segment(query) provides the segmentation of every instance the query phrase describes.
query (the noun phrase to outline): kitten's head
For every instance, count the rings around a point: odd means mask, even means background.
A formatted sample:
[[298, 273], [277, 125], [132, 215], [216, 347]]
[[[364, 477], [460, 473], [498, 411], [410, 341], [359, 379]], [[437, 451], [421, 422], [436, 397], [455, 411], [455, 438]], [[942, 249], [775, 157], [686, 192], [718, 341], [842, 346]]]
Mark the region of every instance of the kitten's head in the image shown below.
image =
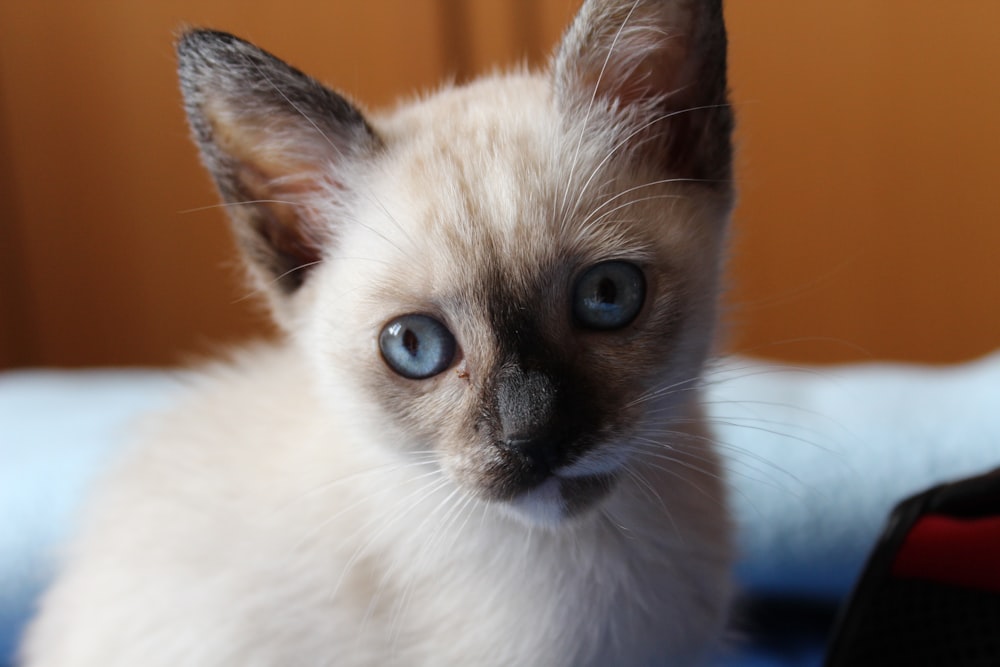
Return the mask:
[[191, 31], [178, 45], [183, 90], [194, 135], [226, 201], [251, 272], [289, 336], [306, 349], [337, 413], [374, 444], [433, 458], [461, 487], [479, 497], [500, 502], [529, 519], [551, 524], [595, 505], [650, 443], [665, 443], [687, 411], [713, 336], [719, 264], [731, 202], [731, 116], [726, 97], [724, 28], [719, 0], [607, 0], [586, 2], [544, 74], [500, 76], [449, 89], [369, 120], [349, 101], [254, 46], [221, 32]]

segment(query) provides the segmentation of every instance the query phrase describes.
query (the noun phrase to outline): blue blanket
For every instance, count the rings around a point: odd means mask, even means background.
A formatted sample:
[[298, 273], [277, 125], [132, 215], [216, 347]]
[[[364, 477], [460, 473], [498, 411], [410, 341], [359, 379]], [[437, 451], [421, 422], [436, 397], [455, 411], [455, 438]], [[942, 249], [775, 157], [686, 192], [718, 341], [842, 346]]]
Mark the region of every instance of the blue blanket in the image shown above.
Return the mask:
[[[721, 360], [707, 375], [706, 400], [729, 468], [742, 557], [737, 571], [745, 592], [737, 616], [738, 633], [721, 664], [743, 667], [813, 666], [820, 664], [824, 637], [833, 609], [847, 595], [890, 509], [899, 500], [933, 484], [978, 473], [1000, 465], [1000, 358], [999, 354], [958, 366], [926, 367], [885, 364], [801, 368], [744, 359]], [[121, 445], [125, 427], [134, 415], [167, 403], [180, 386], [171, 372], [107, 370], [79, 371], [38, 371], [0, 373], [0, 664], [10, 657], [35, 598], [52, 574], [54, 558], [88, 485]]]

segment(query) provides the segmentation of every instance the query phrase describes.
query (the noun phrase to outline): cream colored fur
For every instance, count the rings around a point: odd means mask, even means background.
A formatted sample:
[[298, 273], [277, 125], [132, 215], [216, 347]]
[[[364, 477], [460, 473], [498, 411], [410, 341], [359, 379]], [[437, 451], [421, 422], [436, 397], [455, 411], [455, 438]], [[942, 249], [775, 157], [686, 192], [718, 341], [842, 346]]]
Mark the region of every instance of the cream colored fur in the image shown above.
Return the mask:
[[46, 601], [44, 616], [33, 631], [28, 654], [32, 665], [512, 665], [645, 665], [658, 655], [668, 664], [687, 664], [717, 638], [729, 583], [717, 520], [721, 495], [710, 464], [700, 456], [680, 456], [677, 468], [643, 473], [656, 495], [639, 485], [624, 484], [607, 503], [607, 513], [555, 530], [529, 526], [500, 512], [462, 500], [432, 464], [405, 460], [380, 448], [344, 441], [337, 418], [317, 423], [315, 412], [330, 409], [307, 382], [308, 366], [295, 351], [254, 350], [249, 370], [218, 369], [174, 414], [161, 418], [141, 450], [133, 453], [103, 491], [85, 539], [75, 547], [70, 567]]
[[[659, 93], [630, 108], [612, 98], [592, 100], [596, 77], [567, 64], [597, 33], [590, 17], [604, 5], [592, 1], [569, 34], [553, 73], [515, 73], [443, 90], [370, 121], [385, 150], [347, 170], [329, 156], [295, 154], [295, 136], [274, 143], [266, 164], [288, 163], [292, 154], [312, 165], [312, 186], [295, 188], [304, 226], [341, 221], [324, 236], [324, 256], [296, 291], [282, 295], [254, 268], [288, 334], [280, 343], [248, 349], [191, 376], [191, 392], [171, 412], [143, 421], [135, 445], [105, 481], [24, 646], [30, 667], [407, 665], [692, 665], [709, 655], [725, 623], [731, 555], [724, 483], [698, 404], [697, 381], [713, 338], [719, 272], [731, 191], [685, 178], [646, 159], [637, 160], [653, 107], [671, 96]], [[479, 492], [490, 468], [471, 426], [501, 353], [480, 289], [494, 283], [506, 292], [529, 295], [544, 339], [561, 342], [616, 395], [628, 418], [547, 482], [509, 502], [488, 499]], [[641, 316], [626, 334], [579, 333], [566, 318], [568, 281], [532, 291], [542, 269], [567, 280], [582, 266], [622, 257], [646, 267], [649, 295]], [[378, 332], [391, 317], [408, 312], [432, 312], [449, 324], [462, 351], [453, 368], [420, 382], [396, 377], [379, 358]], [[578, 516], [568, 516], [557, 491], [568, 479], [591, 474], [614, 474], [611, 493]], [[622, 3], [600, 25], [607, 49], [630, 7], [669, 18], [699, 14], [700, 3]], [[629, 78], [643, 58], [639, 44], [619, 46], [631, 60], [616, 67]]]

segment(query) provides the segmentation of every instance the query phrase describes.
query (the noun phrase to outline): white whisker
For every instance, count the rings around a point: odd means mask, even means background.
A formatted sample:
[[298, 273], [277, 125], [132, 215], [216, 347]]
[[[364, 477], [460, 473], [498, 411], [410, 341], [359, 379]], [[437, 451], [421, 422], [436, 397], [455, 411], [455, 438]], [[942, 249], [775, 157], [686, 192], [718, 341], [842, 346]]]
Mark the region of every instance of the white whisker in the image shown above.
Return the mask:
[[253, 199], [255, 200], [230, 201], [175, 211], [179, 215], [184, 215], [211, 210], [222, 209], [251, 205], [262, 204], [280, 204], [295, 207], [300, 207], [304, 205], [300, 202], [277, 199]]
[[587, 131], [594, 106], [608, 67], [617, 45], [622, 34], [639, 4], [639, 0], [635, 0], [618, 29], [608, 49], [592, 90], [591, 95], [579, 134], [573, 158], [570, 163], [570, 171], [559, 212], [562, 219], [566, 214], [566, 204], [570, 189], [574, 182], [575, 173], [585, 135]]

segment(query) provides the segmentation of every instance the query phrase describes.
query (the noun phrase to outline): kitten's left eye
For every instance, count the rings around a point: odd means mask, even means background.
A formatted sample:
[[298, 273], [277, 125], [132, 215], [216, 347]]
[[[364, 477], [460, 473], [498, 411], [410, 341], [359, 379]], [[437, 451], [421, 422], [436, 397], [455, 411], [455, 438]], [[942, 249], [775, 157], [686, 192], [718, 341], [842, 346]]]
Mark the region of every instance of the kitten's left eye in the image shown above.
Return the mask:
[[642, 308], [645, 298], [645, 279], [642, 271], [632, 263], [616, 260], [599, 263], [591, 267], [580, 276], [575, 285], [572, 304], [574, 317], [579, 324], [587, 328], [598, 330], [610, 330], [623, 328], [634, 320]]
[[447, 327], [435, 318], [420, 314], [407, 314], [395, 318], [384, 327], [379, 336], [379, 345], [382, 356], [389, 367], [398, 374], [409, 379], [425, 379], [441, 373], [450, 365], [455, 355], [456, 345], [454, 337]]

